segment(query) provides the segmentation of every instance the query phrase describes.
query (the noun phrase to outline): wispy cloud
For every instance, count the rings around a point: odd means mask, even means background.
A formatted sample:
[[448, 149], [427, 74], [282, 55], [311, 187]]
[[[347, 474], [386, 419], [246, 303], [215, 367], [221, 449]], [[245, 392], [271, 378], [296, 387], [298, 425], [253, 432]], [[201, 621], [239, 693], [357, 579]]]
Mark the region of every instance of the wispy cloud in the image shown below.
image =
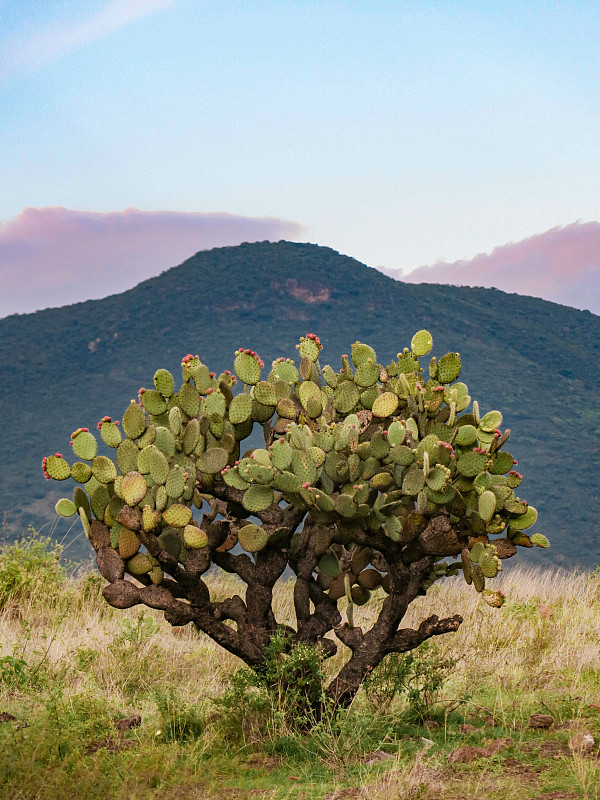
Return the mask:
[[0, 317], [105, 296], [126, 290], [139, 282], [183, 261], [199, 250], [251, 241], [290, 239], [298, 238], [302, 229], [297, 223], [271, 218], [252, 218], [218, 213], [210, 214], [162, 211], [146, 212], [133, 209], [106, 214], [68, 210], [63, 208], [28, 209], [13, 220], [0, 226]]
[[138, 20], [164, 10], [175, 4], [176, 0], [110, 0], [93, 14], [77, 21], [60, 20], [41, 30], [29, 33], [24, 39], [20, 37], [4, 44], [0, 53], [0, 75], [8, 74], [21, 69], [31, 69], [46, 63], [68, 52], [102, 37], [109, 35]]
[[538, 297], [600, 314], [600, 222], [581, 223], [577, 222], [564, 227], [558, 227], [515, 243], [498, 247], [488, 254], [480, 254], [472, 259], [421, 267], [407, 274], [389, 270], [382, 270], [393, 277], [412, 283], [439, 283], [455, 285], [493, 287], [509, 292]]

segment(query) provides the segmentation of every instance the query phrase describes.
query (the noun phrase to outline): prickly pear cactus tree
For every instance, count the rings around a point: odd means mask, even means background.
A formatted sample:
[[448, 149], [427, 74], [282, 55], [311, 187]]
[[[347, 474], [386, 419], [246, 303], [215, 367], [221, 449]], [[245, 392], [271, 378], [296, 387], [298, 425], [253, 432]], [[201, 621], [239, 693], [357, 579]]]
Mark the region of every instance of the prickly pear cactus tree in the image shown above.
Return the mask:
[[[458, 630], [462, 617], [428, 617], [416, 629], [399, 627], [410, 603], [438, 580], [460, 573], [491, 607], [501, 607], [504, 595], [485, 586], [519, 547], [549, 546], [543, 535], [525, 533], [537, 520], [536, 510], [514, 494], [522, 479], [505, 447], [510, 431], [502, 431], [502, 414], [494, 409], [482, 415], [459, 377], [462, 363], [458, 352], [431, 359], [426, 374], [420, 362], [432, 349], [432, 335], [422, 329], [390, 365], [381, 366], [372, 347], [357, 341], [341, 360], [341, 370], [320, 366], [321, 343], [314, 333], [300, 339], [297, 362], [279, 357], [265, 375], [261, 358], [248, 348], [236, 351], [233, 369], [217, 376], [194, 355], [183, 357], [181, 386], [165, 368], [155, 372], [153, 389], [142, 388], [123, 414], [121, 424], [107, 415], [97, 424], [99, 437], [115, 452], [113, 460], [97, 453], [97, 438], [85, 427], [72, 432], [73, 461], [57, 453], [42, 461], [46, 478], [76, 481], [73, 498], [59, 500], [55, 510], [64, 517], [78, 514], [97, 555], [97, 567], [108, 583], [102, 594], [113, 607], [127, 608], [140, 603], [162, 611], [175, 627], [192, 623], [253, 668], [260, 668], [270, 638], [282, 627], [292, 641], [321, 647], [326, 658], [338, 650], [331, 632], [350, 649], [350, 657], [326, 690], [334, 706], [349, 704], [366, 675], [389, 653], [410, 651], [432, 636]], [[279, 625], [273, 613], [273, 587], [289, 565], [294, 574], [295, 629]], [[214, 566], [239, 576], [247, 586], [245, 597], [212, 600], [205, 575]], [[354, 622], [355, 607], [367, 603], [375, 592], [385, 597], [375, 624], [367, 631]], [[242, 444], [257, 425], [262, 428], [265, 446], [246, 450]]]

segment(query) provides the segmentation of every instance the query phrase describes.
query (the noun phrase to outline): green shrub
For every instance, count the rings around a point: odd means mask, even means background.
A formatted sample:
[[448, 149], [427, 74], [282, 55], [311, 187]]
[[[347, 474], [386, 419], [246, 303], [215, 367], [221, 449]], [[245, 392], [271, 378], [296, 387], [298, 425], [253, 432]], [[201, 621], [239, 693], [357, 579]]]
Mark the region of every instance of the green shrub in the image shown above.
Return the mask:
[[18, 542], [11, 545], [3, 545], [0, 551], [0, 608], [4, 607], [8, 602], [21, 603], [29, 599], [46, 598], [57, 594], [58, 590], [67, 578], [66, 568], [60, 564], [62, 548], [48, 537], [42, 536], [30, 527], [27, 534]]

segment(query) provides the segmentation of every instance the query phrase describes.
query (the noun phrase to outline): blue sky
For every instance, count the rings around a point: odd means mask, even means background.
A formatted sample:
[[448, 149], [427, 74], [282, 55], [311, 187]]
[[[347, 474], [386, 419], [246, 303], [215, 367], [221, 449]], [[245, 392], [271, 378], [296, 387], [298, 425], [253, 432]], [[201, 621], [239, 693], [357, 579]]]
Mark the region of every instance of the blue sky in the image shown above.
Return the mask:
[[113, 212], [132, 207], [147, 211], [214, 212], [288, 220], [303, 227], [296, 238], [334, 247], [373, 266], [409, 270], [438, 261], [452, 262], [558, 226], [600, 219], [600, 89], [598, 57], [600, 50], [600, 4], [596, 2], [388, 2], [164, 0], [47, 0], [43, 2], [0, 0], [0, 222], [9, 225], [24, 209], [60, 206], [81, 211]]

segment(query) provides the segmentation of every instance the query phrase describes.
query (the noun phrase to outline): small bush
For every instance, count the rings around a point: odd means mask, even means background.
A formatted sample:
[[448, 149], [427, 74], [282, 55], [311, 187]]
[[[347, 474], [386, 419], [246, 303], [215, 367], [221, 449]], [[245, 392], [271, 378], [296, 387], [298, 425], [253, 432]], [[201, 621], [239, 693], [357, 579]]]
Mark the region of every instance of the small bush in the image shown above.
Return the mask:
[[50, 596], [54, 596], [67, 577], [66, 568], [59, 563], [63, 549], [48, 537], [41, 536], [30, 526], [27, 534], [18, 542], [11, 545], [3, 545], [0, 551], [0, 609], [10, 602], [18, 604], [30, 599], [46, 599]]
[[442, 659], [435, 645], [428, 641], [422, 644], [415, 650], [406, 654], [393, 653], [388, 655], [374, 671], [365, 680], [364, 685], [367, 698], [373, 707], [379, 711], [387, 709], [396, 696], [404, 696], [408, 706], [409, 717], [422, 720], [434, 704], [436, 696], [451, 671], [458, 662], [454, 659]]
[[222, 697], [216, 700], [216, 704], [223, 712], [223, 724], [227, 734], [245, 741], [265, 738], [266, 731], [269, 739], [273, 736], [285, 736], [287, 731], [296, 731], [308, 729], [313, 725], [321, 708], [324, 692], [324, 680], [321, 655], [318, 649], [302, 644], [290, 645], [289, 636], [277, 633], [265, 649], [266, 656], [262, 668], [257, 671], [242, 669], [230, 676], [228, 685]]

